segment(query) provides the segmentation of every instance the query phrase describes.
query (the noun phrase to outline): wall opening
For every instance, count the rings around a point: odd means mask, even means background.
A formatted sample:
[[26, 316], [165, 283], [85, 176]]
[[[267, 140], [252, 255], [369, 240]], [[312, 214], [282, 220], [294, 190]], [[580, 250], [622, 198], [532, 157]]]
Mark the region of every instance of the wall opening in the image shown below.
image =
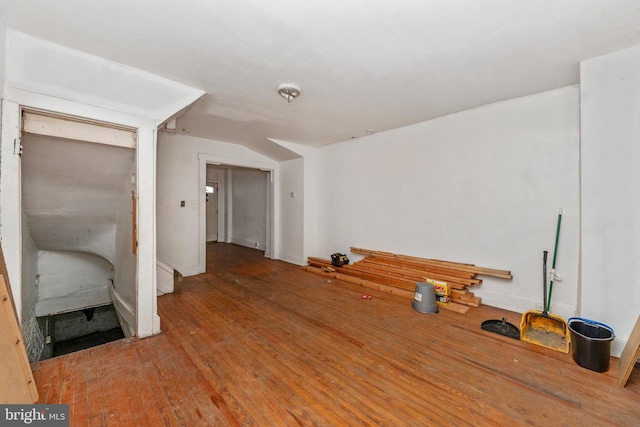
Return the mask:
[[[272, 215], [272, 171], [256, 168], [215, 164], [207, 164], [203, 198], [205, 209], [206, 222], [200, 226], [205, 228], [205, 233], [206, 238], [201, 241], [201, 252], [205, 252], [205, 243], [216, 242], [232, 243], [258, 250], [263, 251], [267, 257], [271, 257], [272, 227], [271, 221]], [[211, 210], [214, 203], [217, 213], [213, 216]], [[215, 226], [215, 239], [211, 230]], [[207, 193], [207, 187], [211, 188], [213, 192]]]
[[104, 344], [124, 338], [125, 336], [118, 319], [114, 306], [110, 304], [103, 306], [87, 308], [81, 310], [42, 317], [38, 317], [38, 323], [45, 336], [46, 349], [43, 358], [55, 357]]
[[[115, 305], [116, 324], [112, 329], [116, 337], [121, 335], [132, 336], [135, 332], [136, 280], [137, 266], [135, 226], [136, 186], [136, 155], [134, 131], [44, 114], [23, 112], [20, 150], [22, 219], [22, 304], [29, 317], [37, 317], [38, 321], [28, 324], [38, 325], [40, 330], [36, 338], [44, 341], [47, 349], [53, 336], [58, 343], [70, 340], [92, 340], [79, 336], [61, 338], [42, 326], [52, 323], [64, 324], [71, 313], [94, 312], [98, 307]], [[105, 330], [89, 332], [99, 341], [104, 338]]]

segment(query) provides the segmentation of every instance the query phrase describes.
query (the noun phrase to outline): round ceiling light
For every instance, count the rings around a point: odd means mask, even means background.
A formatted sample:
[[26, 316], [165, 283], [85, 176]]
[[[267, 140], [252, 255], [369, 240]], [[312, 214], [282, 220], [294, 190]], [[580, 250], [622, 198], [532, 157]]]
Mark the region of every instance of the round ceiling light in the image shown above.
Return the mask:
[[293, 83], [281, 83], [276, 88], [278, 94], [285, 99], [290, 103], [297, 97], [301, 94], [301, 88], [297, 85]]

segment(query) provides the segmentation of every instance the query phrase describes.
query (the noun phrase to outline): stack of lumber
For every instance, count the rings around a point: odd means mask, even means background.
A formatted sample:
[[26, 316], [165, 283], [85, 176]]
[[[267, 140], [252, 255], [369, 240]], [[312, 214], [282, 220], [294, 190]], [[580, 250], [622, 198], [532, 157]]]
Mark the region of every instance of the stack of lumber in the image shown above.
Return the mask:
[[308, 266], [303, 267], [304, 270], [331, 277], [413, 299], [417, 282], [424, 282], [430, 280], [446, 282], [451, 290], [450, 302], [437, 302], [440, 308], [463, 313], [467, 313], [471, 307], [478, 307], [482, 300], [467, 289], [471, 286], [478, 285], [483, 281], [476, 276], [483, 275], [507, 279], [512, 279], [511, 272], [504, 270], [491, 269], [463, 263], [422, 258], [352, 247], [350, 252], [365, 256], [360, 261], [340, 267], [334, 267], [330, 260], [308, 257]]

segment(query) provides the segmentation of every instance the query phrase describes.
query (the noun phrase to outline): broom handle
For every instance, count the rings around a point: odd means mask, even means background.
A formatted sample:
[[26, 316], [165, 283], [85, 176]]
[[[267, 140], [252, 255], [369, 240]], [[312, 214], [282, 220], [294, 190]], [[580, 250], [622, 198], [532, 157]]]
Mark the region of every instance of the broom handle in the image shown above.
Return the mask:
[[[552, 263], [552, 270], [555, 275], [555, 270], [557, 254], [558, 245], [562, 216], [562, 208], [560, 208], [558, 215], [557, 226], [556, 231], [554, 251]], [[550, 309], [553, 287], [553, 276], [550, 281], [549, 288], [549, 293], [546, 307], [546, 311], [550, 311]]]

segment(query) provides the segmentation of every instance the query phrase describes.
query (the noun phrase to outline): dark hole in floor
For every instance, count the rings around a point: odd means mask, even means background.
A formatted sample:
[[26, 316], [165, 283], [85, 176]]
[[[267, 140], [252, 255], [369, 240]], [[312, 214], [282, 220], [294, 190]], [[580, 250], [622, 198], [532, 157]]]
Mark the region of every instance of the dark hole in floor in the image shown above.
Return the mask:
[[87, 308], [82, 310], [43, 317], [38, 319], [48, 341], [45, 358], [58, 356], [89, 348], [124, 338], [125, 336], [120, 325], [114, 306], [109, 305]]
[[122, 328], [118, 327], [109, 330], [96, 332], [72, 339], [56, 342], [53, 348], [53, 352], [52, 357], [54, 357], [97, 346], [103, 344], [121, 339], [125, 337]]

